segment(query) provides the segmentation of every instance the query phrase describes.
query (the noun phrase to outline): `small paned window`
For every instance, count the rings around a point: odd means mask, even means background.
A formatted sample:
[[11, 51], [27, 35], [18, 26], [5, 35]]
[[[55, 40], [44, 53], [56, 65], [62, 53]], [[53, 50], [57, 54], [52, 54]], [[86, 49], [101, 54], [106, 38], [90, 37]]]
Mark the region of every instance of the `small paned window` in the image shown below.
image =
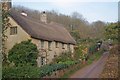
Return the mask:
[[44, 46], [44, 42], [45, 41], [41, 40], [41, 47], [43, 50]]
[[45, 57], [41, 57], [41, 65], [45, 65], [46, 61], [45, 63]]
[[10, 35], [14, 35], [17, 34], [17, 27], [16, 26], [14, 27], [10, 27]]
[[67, 45], [69, 52], [70, 50], [70, 44]]
[[56, 43], [56, 48], [58, 48], [59, 47], [59, 43], [57, 41]]
[[51, 46], [52, 42], [50, 40], [48, 43], [48, 49], [51, 50]]
[[64, 43], [62, 43], [62, 49], [65, 49]]

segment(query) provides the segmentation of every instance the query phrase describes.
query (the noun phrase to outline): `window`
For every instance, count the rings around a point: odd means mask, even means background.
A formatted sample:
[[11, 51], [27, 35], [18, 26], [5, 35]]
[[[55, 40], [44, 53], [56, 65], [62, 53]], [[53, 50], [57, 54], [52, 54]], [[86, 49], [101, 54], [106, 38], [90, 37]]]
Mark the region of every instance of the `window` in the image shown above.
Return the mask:
[[16, 26], [14, 27], [10, 27], [10, 35], [14, 35], [17, 34], [17, 27]]
[[54, 57], [55, 58], [58, 56], [55, 54]]
[[51, 50], [51, 43], [53, 42], [49, 41], [48, 44], [48, 49]]
[[62, 43], [62, 49], [66, 49], [64, 47], [64, 43]]
[[44, 46], [44, 42], [45, 41], [41, 40], [41, 47], [43, 50]]
[[55, 51], [54, 58], [58, 57], [57, 56], [56, 52]]
[[68, 44], [67, 47], [70, 52], [70, 44]]
[[56, 48], [60, 47], [59, 46], [58, 44], [60, 43], [56, 42], [55, 46], [56, 44]]
[[45, 63], [45, 57], [41, 57], [41, 65], [45, 65], [46, 61]]

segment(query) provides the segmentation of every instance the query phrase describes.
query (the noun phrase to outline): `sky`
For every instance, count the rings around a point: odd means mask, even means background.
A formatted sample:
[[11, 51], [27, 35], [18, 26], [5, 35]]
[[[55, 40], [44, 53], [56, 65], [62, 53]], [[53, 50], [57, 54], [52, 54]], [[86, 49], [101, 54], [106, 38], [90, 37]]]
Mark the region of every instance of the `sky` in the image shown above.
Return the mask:
[[42, 11], [51, 10], [49, 11], [53, 10], [58, 11], [56, 12], [61, 13], [66, 15], [70, 15], [74, 12], [77, 12], [81, 14], [87, 21], [91, 23], [92, 22], [99, 20], [106, 22], [117, 22], [118, 20], [118, 1], [120, 0], [96, 0], [98, 1], [92, 0], [16, 0], [18, 1], [12, 0], [12, 5], [16, 6], [20, 5], [25, 7], [29, 7], [28, 8], [37, 10]]

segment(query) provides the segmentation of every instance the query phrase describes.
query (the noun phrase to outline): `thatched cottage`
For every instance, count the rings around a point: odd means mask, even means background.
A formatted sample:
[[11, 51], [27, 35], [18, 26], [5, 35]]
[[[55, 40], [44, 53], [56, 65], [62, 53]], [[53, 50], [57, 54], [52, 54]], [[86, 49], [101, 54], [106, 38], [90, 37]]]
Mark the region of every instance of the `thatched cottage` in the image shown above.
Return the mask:
[[66, 30], [62, 24], [56, 23], [55, 22], [47, 23], [47, 16], [45, 12], [42, 13], [40, 17], [41, 17], [40, 19], [41, 21], [34, 19], [30, 17], [25, 12], [21, 12], [21, 13], [16, 11], [12, 9], [9, 10], [10, 15], [9, 17], [9, 21], [11, 25], [12, 26], [8, 27], [6, 35], [8, 36], [6, 43], [7, 52], [8, 51], [17, 43], [21, 43], [19, 42], [24, 41], [30, 39], [32, 40], [32, 43], [36, 44], [37, 47], [39, 51], [39, 55], [37, 60], [38, 64], [38, 66], [41, 66], [45, 64], [48, 64], [53, 61], [52, 60], [53, 58], [60, 55], [64, 52], [68, 52], [70, 51], [73, 55], [74, 51], [74, 46], [76, 42], [75, 41], [68, 31]]

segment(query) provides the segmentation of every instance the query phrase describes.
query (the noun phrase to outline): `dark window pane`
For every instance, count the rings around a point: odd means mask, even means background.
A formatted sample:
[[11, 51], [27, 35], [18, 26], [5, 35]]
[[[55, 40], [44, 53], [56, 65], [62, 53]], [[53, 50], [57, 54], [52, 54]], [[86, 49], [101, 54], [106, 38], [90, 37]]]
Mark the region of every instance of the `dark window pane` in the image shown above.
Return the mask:
[[14, 35], [17, 34], [17, 27], [16, 26], [14, 27], [10, 27], [10, 35]]
[[51, 49], [51, 43], [53, 42], [49, 41], [48, 44], [48, 49], [52, 50]]
[[41, 48], [44, 48], [44, 42], [45, 41], [41, 40]]

